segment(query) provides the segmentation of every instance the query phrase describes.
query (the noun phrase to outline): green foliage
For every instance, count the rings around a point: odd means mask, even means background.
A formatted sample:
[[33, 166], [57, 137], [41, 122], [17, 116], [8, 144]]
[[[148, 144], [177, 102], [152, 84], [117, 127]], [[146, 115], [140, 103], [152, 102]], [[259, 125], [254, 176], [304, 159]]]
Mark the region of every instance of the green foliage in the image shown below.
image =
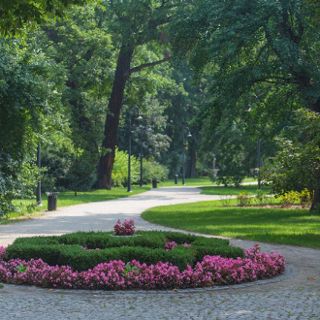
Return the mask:
[[299, 204], [303, 207], [310, 207], [310, 206], [312, 202], [313, 195], [309, 190], [305, 189], [304, 188], [301, 192], [295, 191], [289, 191], [279, 195], [277, 197], [283, 207], [288, 207], [292, 205], [296, 205]]
[[0, 205], [2, 213], [12, 209], [11, 199], [19, 197], [29, 198], [34, 191], [36, 183], [40, 173], [35, 164], [35, 158], [38, 140], [48, 142], [58, 131], [62, 141], [67, 140], [66, 121], [65, 117], [61, 112], [61, 99], [60, 92], [61, 86], [60, 82], [63, 78], [63, 71], [59, 66], [55, 65], [51, 59], [45, 56], [41, 50], [34, 50], [35, 40], [31, 38], [29, 43], [24, 46], [17, 41], [1, 40], [0, 45], [0, 95], [0, 151], [1, 155], [0, 162], [1, 196]]
[[160, 182], [160, 181], [164, 181], [168, 176], [168, 169], [163, 165], [151, 159], [149, 160], [144, 160], [143, 165], [143, 179], [145, 183], [149, 183], [154, 179], [155, 179]]
[[[180, 269], [184, 269], [188, 264], [193, 266], [195, 262], [201, 260], [203, 256], [208, 254], [225, 256], [226, 257], [243, 257], [243, 250], [235, 247], [230, 247], [227, 240], [197, 237], [191, 235], [178, 233], [149, 231], [147, 232], [138, 232], [133, 236], [127, 237], [115, 236], [111, 233], [101, 232], [79, 232], [61, 236], [21, 238], [16, 239], [14, 243], [7, 248], [7, 259], [20, 258], [29, 260], [33, 258], [40, 258], [52, 265], [69, 265], [78, 270], [86, 270], [93, 267], [99, 263], [111, 260], [122, 260], [126, 262], [136, 259], [136, 260], [150, 264], [160, 261], [166, 261], [177, 265]], [[165, 244], [168, 240], [177, 242], [178, 246], [170, 251], [165, 250]], [[184, 247], [183, 243], [190, 243], [191, 247]]]
[[315, 196], [319, 191], [320, 167], [320, 116], [313, 112], [302, 110], [298, 110], [295, 115], [295, 120], [291, 127], [288, 127], [278, 141], [279, 145], [279, 150], [275, 156], [268, 163], [264, 169], [264, 177], [271, 182], [276, 193], [281, 194], [291, 190], [300, 191], [306, 189]]
[[300, 200], [299, 193], [300, 192], [294, 191], [290, 191], [283, 194], [278, 197], [282, 206], [284, 207], [288, 207], [295, 204], [299, 203], [299, 198]]
[[[114, 186], [125, 186], [127, 182], [128, 174], [128, 154], [127, 152], [116, 149], [115, 161], [112, 174], [112, 179]], [[131, 176], [132, 182], [136, 182], [138, 181], [139, 173], [139, 163], [138, 159], [134, 156], [131, 156]]]
[[237, 195], [238, 205], [241, 207], [249, 206], [251, 203], [252, 198], [251, 198], [249, 193], [245, 192], [240, 192], [238, 196]]
[[40, 23], [50, 18], [55, 18], [62, 15], [64, 11], [66, 6], [73, 4], [80, 4], [86, 1], [76, 0], [53, 0], [47, 1], [27, 0], [22, 1], [1, 1], [0, 6], [0, 34], [16, 34], [19, 30], [25, 26], [29, 26], [35, 23]]

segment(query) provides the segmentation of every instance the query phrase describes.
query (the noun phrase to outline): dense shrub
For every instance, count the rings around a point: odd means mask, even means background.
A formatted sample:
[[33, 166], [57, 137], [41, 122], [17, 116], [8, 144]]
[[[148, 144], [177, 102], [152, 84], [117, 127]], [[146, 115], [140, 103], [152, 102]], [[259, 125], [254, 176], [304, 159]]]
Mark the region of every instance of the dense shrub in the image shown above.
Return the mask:
[[168, 178], [168, 169], [163, 165], [162, 165], [154, 160], [150, 159], [147, 160], [144, 160], [143, 165], [143, 179], [144, 183], [151, 183], [152, 180], [155, 179], [158, 181], [162, 181]]
[[289, 191], [277, 196], [280, 202], [283, 207], [287, 207], [292, 205], [296, 205], [298, 204], [304, 206], [302, 207], [310, 206], [312, 201], [312, 194], [309, 190], [305, 189], [304, 188], [301, 192], [295, 191]]
[[[50, 265], [67, 265], [76, 270], [86, 270], [95, 266], [100, 263], [113, 260], [121, 260], [128, 263], [132, 260], [137, 260], [143, 263], [154, 264], [160, 261], [165, 262], [169, 262], [177, 266], [182, 270], [188, 265], [193, 265], [200, 260], [206, 255], [219, 255], [225, 257], [243, 257], [243, 250], [239, 248], [229, 246], [228, 240], [201, 237], [197, 237], [183, 233], [167, 232], [146, 231], [144, 232], [138, 232], [133, 236], [127, 237], [115, 236], [109, 232], [78, 232], [61, 236], [43, 237], [19, 238], [12, 245], [7, 248], [7, 259], [19, 258], [27, 260], [34, 259], [41, 259]], [[166, 245], [169, 241], [178, 244], [167, 250]]]

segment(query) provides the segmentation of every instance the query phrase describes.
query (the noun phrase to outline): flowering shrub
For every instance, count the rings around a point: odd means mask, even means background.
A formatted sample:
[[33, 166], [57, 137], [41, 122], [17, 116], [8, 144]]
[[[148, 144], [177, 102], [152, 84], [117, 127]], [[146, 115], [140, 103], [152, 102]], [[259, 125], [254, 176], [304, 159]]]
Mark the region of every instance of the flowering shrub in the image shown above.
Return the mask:
[[4, 258], [6, 251], [5, 247], [1, 246], [0, 247], [0, 260], [2, 260]]
[[158, 262], [154, 264], [142, 263], [134, 260], [126, 264], [120, 260], [114, 260], [98, 264], [94, 268], [83, 271], [74, 271], [70, 266], [51, 266], [39, 259], [32, 259], [28, 261], [18, 259], [4, 260], [5, 251], [1, 247], [0, 262], [0, 281], [5, 283], [34, 285], [42, 287], [47, 287], [73, 289], [99, 289], [108, 290], [131, 289], [157, 289], [190, 288], [240, 283], [273, 277], [282, 273], [286, 267], [284, 257], [276, 253], [261, 253], [258, 245], [245, 251], [245, 258], [224, 258], [220, 256], [206, 256], [193, 267], [189, 265], [182, 271], [176, 266], [167, 262]]
[[173, 249], [177, 246], [177, 243], [174, 241], [167, 241], [165, 244], [165, 250], [169, 251]]
[[114, 232], [115, 234], [120, 236], [123, 235], [133, 235], [135, 232], [135, 228], [134, 221], [131, 219], [125, 219], [123, 222], [123, 224], [119, 219], [114, 226]]

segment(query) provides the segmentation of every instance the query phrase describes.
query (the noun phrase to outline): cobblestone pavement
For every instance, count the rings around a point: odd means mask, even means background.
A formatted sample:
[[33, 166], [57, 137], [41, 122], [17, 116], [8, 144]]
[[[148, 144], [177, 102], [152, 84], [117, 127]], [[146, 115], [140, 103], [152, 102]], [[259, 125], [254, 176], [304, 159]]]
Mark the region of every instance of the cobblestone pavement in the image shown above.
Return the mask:
[[[22, 319], [45, 320], [66, 320], [70, 319], [111, 320], [151, 319], [155, 320], [170, 319], [201, 319], [206, 320], [223, 319], [238, 320], [265, 319], [272, 320], [283, 319], [320, 320], [320, 251], [311, 249], [279, 245], [272, 245], [262, 244], [262, 249], [268, 251], [277, 251], [285, 255], [288, 265], [287, 272], [282, 276], [271, 280], [231, 287], [222, 287], [210, 289], [183, 290], [162, 292], [158, 291], [144, 292], [140, 291], [114, 292], [51, 290], [38, 288], [7, 285], [0, 291], [0, 320], [18, 320]], [[196, 188], [167, 188], [156, 191], [152, 191], [126, 199], [103, 203], [77, 206], [60, 210], [56, 215], [52, 214], [42, 218], [0, 228], [0, 243], [10, 243], [21, 231], [21, 235], [31, 235], [41, 231], [40, 234], [58, 234], [77, 229], [85, 230], [102, 229], [110, 229], [115, 218], [123, 212], [122, 216], [130, 216], [134, 218], [139, 226], [145, 228], [155, 228], [139, 218], [139, 213], [148, 208], [156, 205], [198, 201], [213, 198], [199, 195]], [[240, 240], [232, 240], [233, 244], [246, 248], [252, 246], [253, 242]], [[99, 220], [100, 224], [94, 222], [95, 218]], [[68, 222], [65, 226], [62, 221]], [[81, 224], [77, 223], [80, 218]]]

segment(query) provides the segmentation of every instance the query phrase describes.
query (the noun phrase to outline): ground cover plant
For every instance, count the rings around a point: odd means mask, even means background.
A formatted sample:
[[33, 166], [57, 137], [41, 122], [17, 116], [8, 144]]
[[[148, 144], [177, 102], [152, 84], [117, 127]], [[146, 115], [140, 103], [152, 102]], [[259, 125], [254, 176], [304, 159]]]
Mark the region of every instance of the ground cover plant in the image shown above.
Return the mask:
[[294, 208], [281, 208], [281, 204], [278, 199], [270, 199], [271, 205], [263, 207], [257, 207], [258, 203], [251, 207], [240, 207], [238, 199], [227, 199], [219, 201], [210, 201], [188, 204], [188, 206], [182, 205], [165, 206], [150, 209], [143, 213], [143, 218], [149, 222], [190, 231], [208, 234], [274, 243], [303, 246], [314, 248], [320, 248], [320, 216], [311, 214], [308, 209]]
[[[227, 240], [198, 237], [176, 233], [145, 232], [129, 237], [118, 237], [103, 233], [80, 233], [67, 235], [60, 237], [48, 237], [25, 239], [17, 239], [14, 244], [6, 248], [0, 247], [0, 281], [6, 283], [34, 285], [44, 287], [75, 289], [102, 289], [107, 290], [130, 289], [167, 289], [201, 287], [217, 285], [233, 284], [269, 278], [281, 274], [285, 268], [285, 259], [277, 253], [261, 253], [259, 246], [243, 251], [238, 248], [234, 248], [239, 253], [237, 257], [228, 257], [234, 255], [236, 251], [230, 252]], [[105, 260], [91, 268], [82, 270], [84, 264], [78, 264], [85, 256], [72, 256], [68, 264], [61, 265], [48, 263], [41, 259], [26, 257], [30, 255], [38, 256], [45, 248], [47, 253], [43, 258], [47, 260], [54, 259], [59, 259], [58, 246], [67, 247], [80, 242], [84, 245], [93, 245], [94, 249], [87, 247], [82, 247], [82, 251], [93, 252], [103, 252], [98, 246], [112, 245], [119, 250], [117, 259], [108, 257], [112, 260]], [[152, 263], [140, 261], [147, 256], [141, 255], [142, 250], [133, 253], [141, 260], [132, 258], [126, 263], [130, 251], [120, 251], [129, 244], [140, 245], [148, 254], [152, 253], [152, 248], [167, 255], [157, 255], [157, 259]], [[213, 252], [216, 248], [220, 255], [208, 255], [206, 250]], [[184, 266], [185, 261], [181, 260], [182, 255], [177, 252], [182, 252], [188, 263]], [[35, 251], [38, 246], [42, 239], [42, 250]], [[168, 257], [174, 258], [175, 262], [166, 261]], [[13, 258], [17, 253], [25, 258]], [[72, 262], [76, 262], [77, 270], [71, 266]], [[59, 244], [52, 245], [56, 240], [64, 242]], [[196, 262], [201, 255], [202, 259]], [[74, 252], [79, 255], [79, 250]], [[185, 254], [188, 249], [190, 254]], [[157, 247], [161, 244], [162, 248]]]

